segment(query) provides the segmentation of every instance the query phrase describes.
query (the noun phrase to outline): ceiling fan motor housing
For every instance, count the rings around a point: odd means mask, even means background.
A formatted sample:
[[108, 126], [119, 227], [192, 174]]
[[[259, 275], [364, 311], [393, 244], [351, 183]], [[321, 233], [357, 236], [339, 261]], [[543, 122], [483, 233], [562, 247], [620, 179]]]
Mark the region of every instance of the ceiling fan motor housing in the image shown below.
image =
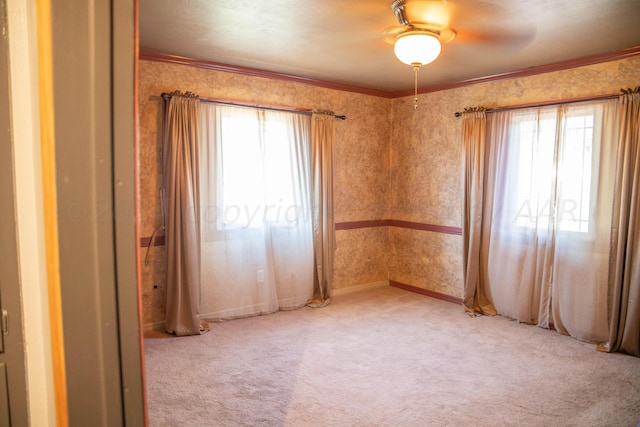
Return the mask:
[[409, 25], [409, 21], [407, 19], [405, 11], [405, 0], [396, 0], [392, 2], [391, 6], [392, 10], [394, 13], [400, 24], [401, 25]]

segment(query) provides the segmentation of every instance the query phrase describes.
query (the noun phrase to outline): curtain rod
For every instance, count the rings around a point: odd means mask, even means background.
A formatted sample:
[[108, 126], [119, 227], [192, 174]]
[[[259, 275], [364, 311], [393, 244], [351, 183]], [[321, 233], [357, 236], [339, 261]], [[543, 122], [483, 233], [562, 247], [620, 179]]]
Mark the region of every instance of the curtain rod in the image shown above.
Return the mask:
[[[291, 112], [307, 115], [311, 115], [313, 111], [299, 108], [275, 105], [269, 105], [253, 103], [253, 104], [230, 100], [199, 97], [200, 101], [204, 102], [220, 104], [247, 107], [251, 107], [265, 110]], [[162, 99], [167, 100], [171, 98], [172, 94], [166, 92], [161, 94]], [[342, 120], [346, 120], [346, 115], [339, 115], [333, 114], [333, 117]]]
[[[559, 105], [589, 101], [611, 99], [619, 98], [620, 94], [611, 94], [609, 95], [604, 95], [588, 97], [576, 98], [560, 100], [549, 101], [536, 103], [524, 104], [510, 106], [498, 107], [490, 109], [486, 109], [484, 113], [491, 113], [509, 110], [518, 109], [541, 107], [546, 106]], [[458, 118], [462, 116], [463, 112], [457, 112], [453, 115]]]

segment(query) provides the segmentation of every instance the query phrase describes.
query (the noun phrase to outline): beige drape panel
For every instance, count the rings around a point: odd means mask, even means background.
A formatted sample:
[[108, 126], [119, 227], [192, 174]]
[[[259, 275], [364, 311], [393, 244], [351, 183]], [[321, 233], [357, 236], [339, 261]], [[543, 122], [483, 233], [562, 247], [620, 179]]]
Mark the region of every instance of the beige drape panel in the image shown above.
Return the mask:
[[167, 253], [166, 284], [166, 331], [180, 336], [200, 334], [201, 330], [198, 312], [199, 307], [200, 257], [199, 199], [198, 146], [199, 118], [199, 100], [197, 96], [189, 93], [174, 92], [166, 107], [164, 138], [164, 178], [166, 205], [166, 218], [165, 241]]
[[611, 244], [611, 259], [609, 281], [611, 296], [610, 304], [609, 341], [598, 349], [612, 351], [620, 351], [640, 356], [640, 86], [634, 90], [628, 90], [620, 97], [619, 136], [615, 182]]
[[463, 266], [464, 296], [463, 305], [466, 312], [470, 314], [475, 314], [479, 313], [495, 315], [495, 310], [485, 294], [485, 289], [480, 282], [480, 254], [482, 217], [484, 194], [484, 180], [486, 141], [486, 120], [484, 108], [465, 109], [462, 118], [462, 160], [463, 182], [463, 220], [462, 224], [463, 246]]
[[329, 303], [333, 282], [333, 268], [335, 244], [335, 237], [333, 207], [333, 147], [335, 140], [334, 114], [330, 112], [315, 113], [315, 111], [312, 115], [312, 142], [311, 165], [313, 226], [315, 266], [314, 287], [314, 295], [309, 301], [308, 305], [316, 307], [323, 306]]

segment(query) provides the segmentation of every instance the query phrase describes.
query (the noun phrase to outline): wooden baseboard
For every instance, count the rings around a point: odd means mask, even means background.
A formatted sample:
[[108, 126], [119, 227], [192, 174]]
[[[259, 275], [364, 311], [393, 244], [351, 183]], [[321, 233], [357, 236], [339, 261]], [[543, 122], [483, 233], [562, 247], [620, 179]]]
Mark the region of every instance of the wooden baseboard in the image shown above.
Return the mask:
[[143, 325], [143, 331], [144, 333], [156, 331], [164, 331], [165, 329], [165, 321], [159, 321], [157, 322], [149, 323]]
[[417, 287], [399, 282], [391, 280], [389, 282], [389, 286], [398, 288], [412, 292], [418, 293], [423, 295], [442, 300], [460, 305], [462, 305], [463, 301], [462, 299], [426, 289]]

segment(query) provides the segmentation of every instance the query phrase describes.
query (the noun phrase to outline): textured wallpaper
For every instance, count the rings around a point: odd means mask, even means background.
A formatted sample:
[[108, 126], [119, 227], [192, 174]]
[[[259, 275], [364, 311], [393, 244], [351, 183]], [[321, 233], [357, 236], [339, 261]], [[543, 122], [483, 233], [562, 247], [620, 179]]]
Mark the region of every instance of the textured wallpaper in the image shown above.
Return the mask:
[[[616, 93], [622, 87], [634, 87], [640, 84], [640, 55], [626, 59], [523, 78], [504, 80], [420, 95], [418, 110], [413, 110], [412, 96], [393, 100], [293, 83], [199, 69], [187, 66], [140, 61], [139, 82], [140, 139], [141, 235], [148, 238], [161, 223], [159, 192], [161, 179], [160, 94], [176, 90], [191, 91], [205, 97], [307, 108], [329, 109], [347, 116], [347, 120], [336, 122], [337, 140], [334, 153], [335, 222], [391, 219], [443, 226], [461, 227], [461, 199], [460, 120], [454, 117], [455, 112], [473, 106], [497, 107]], [[386, 226], [336, 231], [335, 289], [391, 280], [456, 297], [462, 297], [461, 235]], [[164, 320], [164, 246], [149, 249], [148, 265], [142, 264], [144, 325], [158, 324]]]
[[[141, 236], [149, 238], [162, 221], [159, 194], [162, 177], [160, 128], [161, 93], [177, 90], [194, 92], [202, 97], [313, 109], [329, 109], [347, 116], [347, 121], [336, 120], [336, 143], [334, 150], [335, 222], [382, 219], [389, 216], [389, 156], [391, 99], [321, 88], [301, 84], [200, 69], [186, 66], [140, 60], [139, 73]], [[387, 280], [388, 236], [386, 227], [336, 231], [335, 289]], [[165, 300], [165, 246], [157, 246], [148, 250], [148, 265], [141, 265], [144, 321], [144, 325], [158, 324], [164, 320]], [[147, 255], [147, 248], [142, 248], [142, 259]]]

